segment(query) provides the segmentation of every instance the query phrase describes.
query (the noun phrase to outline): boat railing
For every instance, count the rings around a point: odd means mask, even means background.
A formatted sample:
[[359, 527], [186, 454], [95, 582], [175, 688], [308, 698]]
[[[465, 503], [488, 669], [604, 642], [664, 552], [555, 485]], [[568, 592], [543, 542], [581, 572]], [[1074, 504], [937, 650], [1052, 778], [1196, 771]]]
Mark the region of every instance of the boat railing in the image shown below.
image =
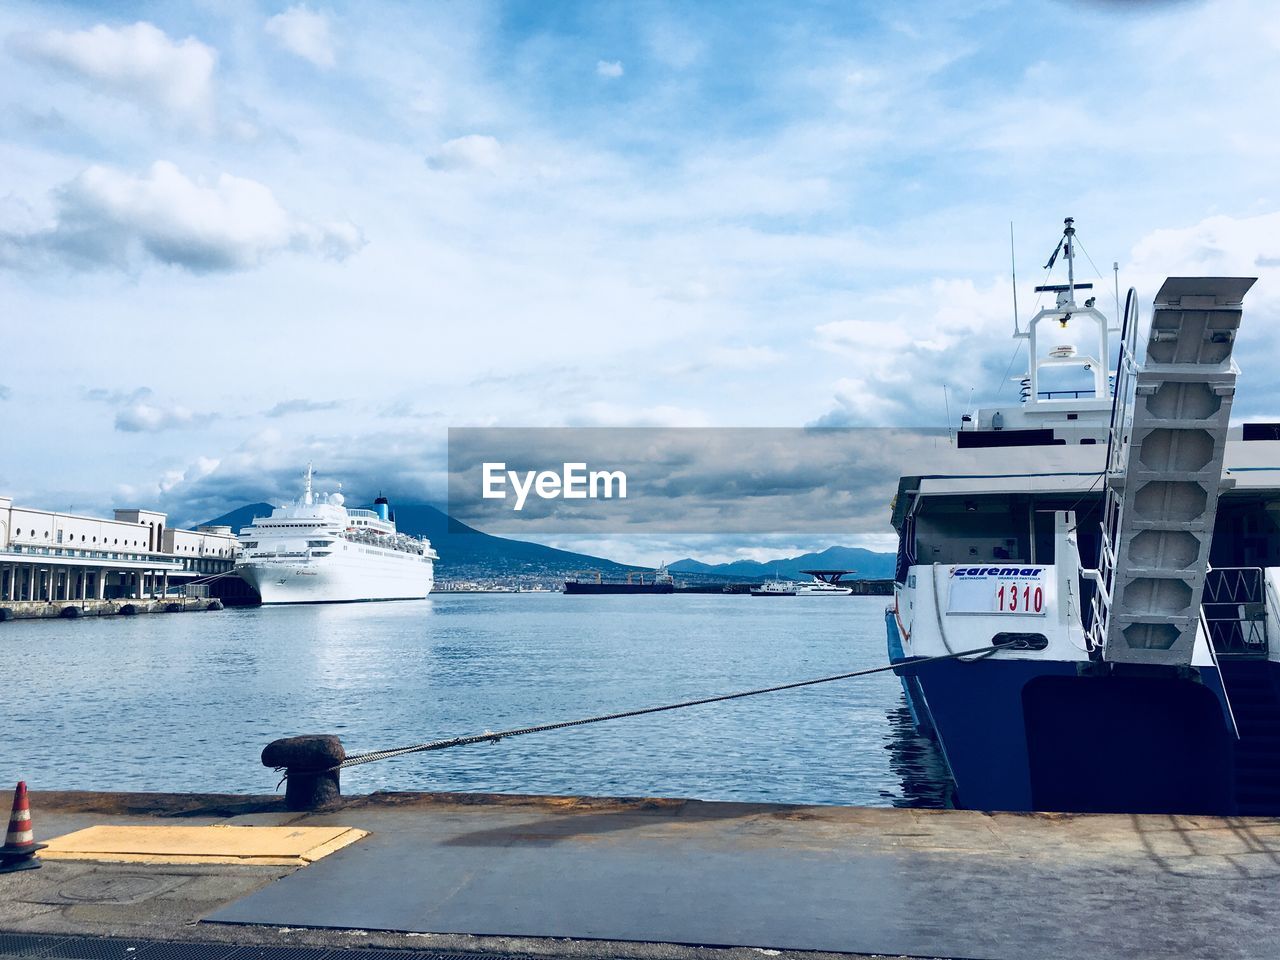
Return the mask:
[[1037, 392], [1037, 397], [1043, 399], [1073, 399], [1092, 398], [1097, 396], [1097, 390], [1091, 389], [1086, 389], [1072, 390], [1068, 389], [1040, 391]]
[[1090, 602], [1091, 611], [1088, 641], [1091, 650], [1101, 650], [1106, 642], [1116, 580], [1116, 567], [1129, 436], [1133, 415], [1132, 405], [1137, 375], [1136, 337], [1139, 320], [1139, 310], [1136, 289], [1130, 288], [1126, 297], [1121, 333], [1121, 342], [1114, 384], [1106, 460], [1102, 479], [1105, 485], [1105, 501], [1096, 587]]
[[1266, 584], [1264, 570], [1258, 567], [1237, 567], [1233, 568], [1211, 568], [1206, 575], [1202, 605], [1205, 626], [1214, 650], [1219, 658], [1248, 659], [1267, 659], [1269, 649], [1266, 610]]

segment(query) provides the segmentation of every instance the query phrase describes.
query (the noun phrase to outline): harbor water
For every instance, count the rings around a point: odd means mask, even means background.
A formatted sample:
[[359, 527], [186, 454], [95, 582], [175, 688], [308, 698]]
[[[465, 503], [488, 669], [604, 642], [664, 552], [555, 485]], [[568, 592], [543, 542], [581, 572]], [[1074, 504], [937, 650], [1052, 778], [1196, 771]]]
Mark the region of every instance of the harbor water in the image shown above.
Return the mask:
[[[280, 777], [259, 763], [261, 747], [279, 737], [303, 733], [337, 733], [351, 753], [574, 718], [850, 671], [885, 663], [884, 597], [755, 599], [720, 595], [578, 597], [555, 594], [454, 594], [414, 602], [232, 609], [218, 612], [2, 624], [0, 642], [12, 681], [0, 707], [7, 745], [0, 757], [0, 779], [47, 789], [271, 793]], [[355, 768], [343, 774], [347, 794], [384, 789], [570, 795], [650, 796], [813, 804], [939, 806], [946, 796], [945, 778], [935, 750], [911, 730], [897, 678], [887, 673], [742, 700], [407, 757]]]

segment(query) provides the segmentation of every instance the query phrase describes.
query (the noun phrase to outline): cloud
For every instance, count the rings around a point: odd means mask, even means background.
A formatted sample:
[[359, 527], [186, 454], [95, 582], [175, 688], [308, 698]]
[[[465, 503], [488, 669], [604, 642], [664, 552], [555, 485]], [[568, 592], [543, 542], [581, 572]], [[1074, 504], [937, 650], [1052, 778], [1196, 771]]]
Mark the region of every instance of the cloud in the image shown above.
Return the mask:
[[0, 384], [0, 401], [8, 400], [13, 395], [11, 390], [7, 385]]
[[634, 408], [626, 405], [605, 401], [593, 401], [583, 405], [566, 420], [572, 427], [704, 427], [710, 425], [709, 417], [701, 410], [662, 404], [646, 407]]
[[83, 393], [83, 399], [117, 406], [152, 397], [154, 392], [148, 387], [142, 386], [130, 391], [101, 388], [86, 389]]
[[[970, 280], [935, 280], [918, 285], [888, 288], [868, 296], [857, 305], [858, 315], [822, 324], [815, 329], [814, 344], [825, 351], [849, 358], [857, 364], [858, 376], [841, 378], [835, 385], [834, 407], [811, 424], [817, 428], [891, 424], [922, 425], [922, 419], [940, 424], [945, 406], [943, 384], [968, 391], [970, 386], [1009, 401], [1017, 395], [1007, 389], [1006, 376], [1022, 373], [1026, 363], [1009, 363], [1012, 326], [1007, 279], [996, 278], [981, 286]], [[958, 416], [966, 396], [951, 397], [952, 413]]]
[[116, 431], [130, 433], [156, 433], [169, 430], [193, 428], [203, 426], [219, 418], [215, 413], [197, 413], [180, 404], [163, 402], [157, 399], [154, 392], [150, 388], [143, 386], [130, 390], [96, 388], [85, 390], [82, 395], [85, 400], [101, 403], [116, 408], [114, 424]]
[[191, 36], [176, 42], [151, 23], [139, 22], [130, 26], [114, 28], [103, 25], [76, 32], [51, 31], [17, 36], [12, 43], [22, 55], [63, 72], [99, 91], [137, 103], [161, 114], [208, 122], [213, 102], [212, 80], [218, 57], [215, 50]]
[[158, 403], [146, 400], [139, 400], [129, 404], [117, 411], [114, 424], [117, 431], [133, 433], [156, 433], [173, 429], [184, 429], [202, 426], [217, 418], [215, 414], [198, 414], [180, 405], [164, 406]]
[[335, 58], [329, 20], [324, 14], [311, 11], [302, 3], [268, 19], [265, 26], [266, 32], [273, 37], [287, 50], [321, 68], [330, 68], [335, 64]]
[[183, 470], [169, 472], [154, 482], [149, 500], [181, 517], [182, 522], [201, 522], [247, 503], [267, 500], [282, 501], [296, 497], [300, 492], [307, 462], [314, 462], [319, 490], [332, 489], [341, 481], [350, 505], [368, 502], [382, 489], [395, 503], [444, 502], [446, 477], [442, 465], [446, 460], [442, 437], [404, 429], [359, 435], [341, 434], [295, 438], [273, 427], [253, 435], [232, 451], [215, 457], [200, 456]]
[[475, 170], [493, 173], [497, 171], [503, 159], [502, 145], [496, 138], [486, 135], [472, 134], [452, 139], [442, 144], [438, 151], [427, 159], [427, 165], [433, 169], [446, 172]]
[[316, 412], [338, 409], [342, 405], [340, 401], [335, 400], [325, 401], [314, 401], [300, 398], [279, 402], [264, 413], [266, 417], [277, 418], [294, 414]]
[[222, 173], [212, 185], [190, 179], [169, 161], [156, 161], [145, 174], [134, 176], [108, 167], [92, 166], [54, 192], [55, 213], [52, 224], [29, 232], [0, 232], [0, 264], [14, 267], [27, 264], [32, 253], [43, 253], [78, 270], [108, 267], [127, 269], [140, 257], [200, 273], [235, 271], [259, 266], [268, 257], [287, 250], [342, 260], [365, 244], [360, 229], [350, 222], [319, 224], [287, 213], [263, 183]]
[[614, 79], [623, 76], [624, 72], [624, 68], [621, 61], [611, 61], [599, 60], [596, 65], [596, 71], [597, 75], [603, 78]]

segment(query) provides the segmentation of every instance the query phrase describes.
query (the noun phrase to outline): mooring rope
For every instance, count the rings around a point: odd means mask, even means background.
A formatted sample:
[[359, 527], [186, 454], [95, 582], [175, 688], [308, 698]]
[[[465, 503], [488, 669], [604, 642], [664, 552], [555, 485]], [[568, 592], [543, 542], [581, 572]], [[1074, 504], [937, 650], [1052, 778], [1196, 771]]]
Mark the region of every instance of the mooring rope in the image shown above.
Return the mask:
[[1015, 637], [1009, 640], [987, 646], [818, 678], [726, 694], [566, 721], [435, 741], [348, 756], [340, 763], [322, 772], [329, 772], [406, 755], [486, 742], [496, 743], [502, 739], [693, 707], [871, 675], [887, 671], [913, 668], [931, 663], [971, 656], [989, 655], [1001, 649], [1017, 649], [1025, 647], [1025, 642]]

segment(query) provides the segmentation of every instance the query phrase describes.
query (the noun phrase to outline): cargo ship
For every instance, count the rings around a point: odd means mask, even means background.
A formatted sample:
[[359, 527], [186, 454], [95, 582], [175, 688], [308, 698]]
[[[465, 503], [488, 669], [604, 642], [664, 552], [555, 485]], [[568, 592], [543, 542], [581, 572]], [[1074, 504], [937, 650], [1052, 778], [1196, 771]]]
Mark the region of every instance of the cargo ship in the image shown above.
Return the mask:
[[674, 579], [664, 563], [651, 573], [640, 571], [628, 573], [625, 580], [605, 580], [599, 571], [589, 571], [583, 574], [571, 575], [565, 582], [563, 592], [567, 594], [670, 594], [675, 592]]

